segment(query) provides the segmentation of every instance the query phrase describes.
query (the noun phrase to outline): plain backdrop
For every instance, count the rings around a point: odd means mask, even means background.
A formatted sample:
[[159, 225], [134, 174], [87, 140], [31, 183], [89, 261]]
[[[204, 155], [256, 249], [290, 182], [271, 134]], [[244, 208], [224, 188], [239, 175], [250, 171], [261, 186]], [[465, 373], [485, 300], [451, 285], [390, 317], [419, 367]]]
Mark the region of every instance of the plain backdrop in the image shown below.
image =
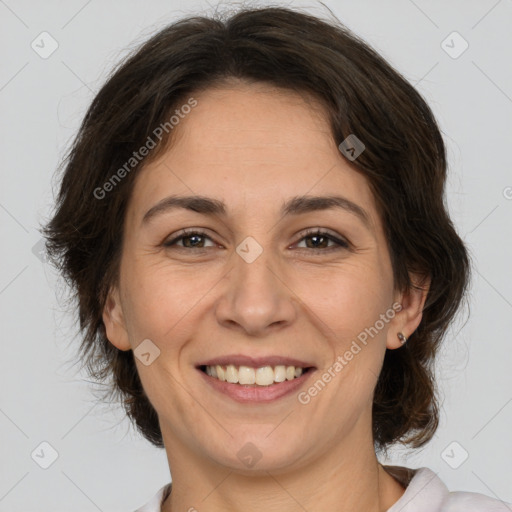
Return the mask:
[[[0, 512], [131, 511], [149, 500], [170, 478], [165, 451], [154, 448], [133, 429], [117, 405], [96, 405], [91, 382], [72, 363], [78, 345], [74, 320], [58, 297], [59, 285], [54, 273], [40, 253], [40, 224], [48, 217], [53, 199], [54, 173], [73, 137], [90, 102], [119, 58], [165, 25], [187, 14], [214, 12], [207, 2], [158, 0], [144, 1], [55, 1], [0, 0], [0, 145], [0, 223], [1, 227], [0, 304], [1, 327], [0, 388]], [[461, 315], [447, 336], [436, 368], [442, 399], [441, 425], [433, 441], [417, 452], [395, 448], [383, 462], [417, 467], [428, 466], [453, 490], [475, 491], [512, 502], [512, 339], [512, 287], [510, 265], [512, 258], [512, 65], [512, 0], [449, 1], [399, 0], [389, 1], [325, 0], [339, 19], [374, 47], [419, 90], [435, 112], [447, 144], [450, 174], [446, 198], [456, 227], [467, 244], [475, 264], [470, 295], [470, 318]], [[327, 16], [327, 10], [315, 2], [275, 2], [275, 4], [305, 6], [316, 15]], [[40, 465], [49, 462], [58, 457], [46, 470]]]

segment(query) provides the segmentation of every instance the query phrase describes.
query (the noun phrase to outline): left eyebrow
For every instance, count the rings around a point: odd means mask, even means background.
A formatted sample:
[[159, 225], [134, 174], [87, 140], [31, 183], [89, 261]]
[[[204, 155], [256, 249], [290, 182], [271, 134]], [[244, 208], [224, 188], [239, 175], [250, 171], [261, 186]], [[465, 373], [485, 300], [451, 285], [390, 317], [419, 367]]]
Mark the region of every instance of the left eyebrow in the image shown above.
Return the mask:
[[[281, 216], [292, 215], [298, 215], [315, 211], [335, 209], [341, 209], [350, 213], [358, 218], [372, 232], [372, 225], [369, 214], [359, 205], [342, 196], [333, 195], [323, 196], [307, 196], [305, 195], [292, 197], [283, 204], [281, 210]], [[163, 199], [148, 210], [144, 215], [142, 221], [143, 224], [149, 222], [152, 218], [178, 208], [189, 210], [198, 213], [210, 216], [214, 216], [227, 217], [227, 209], [225, 203], [217, 199], [204, 196], [194, 195], [196, 196], [170, 196]]]
[[372, 224], [369, 213], [354, 202], [342, 196], [334, 195], [326, 196], [297, 196], [292, 198], [285, 202], [282, 208], [282, 215], [297, 215], [315, 211], [335, 209], [341, 209], [356, 216], [372, 232]]

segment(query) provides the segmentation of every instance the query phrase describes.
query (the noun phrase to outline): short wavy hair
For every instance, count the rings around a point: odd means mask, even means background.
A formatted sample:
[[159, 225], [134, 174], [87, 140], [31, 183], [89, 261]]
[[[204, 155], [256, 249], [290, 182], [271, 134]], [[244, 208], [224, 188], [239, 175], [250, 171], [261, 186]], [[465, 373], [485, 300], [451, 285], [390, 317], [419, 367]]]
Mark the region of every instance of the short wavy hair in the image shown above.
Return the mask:
[[109, 288], [118, 282], [123, 230], [127, 205], [137, 173], [170, 145], [173, 130], [165, 130], [155, 148], [112, 186], [107, 200], [98, 192], [160, 125], [165, 125], [176, 108], [198, 91], [238, 81], [266, 84], [313, 97], [324, 105], [332, 135], [338, 145], [352, 133], [365, 143], [365, 150], [351, 165], [367, 179], [383, 224], [392, 263], [395, 290], [406, 291], [419, 285], [410, 279], [410, 271], [430, 279], [421, 323], [405, 345], [395, 350], [387, 350], [374, 393], [372, 421], [374, 444], [378, 451], [398, 442], [416, 448], [430, 441], [439, 424], [439, 400], [434, 375], [434, 358], [441, 342], [464, 299], [470, 277], [469, 253], [451, 222], [445, 200], [447, 166], [445, 145], [432, 111], [417, 90], [376, 51], [336, 19], [324, 20], [300, 10], [281, 7], [242, 8], [229, 15], [190, 16], [168, 25], [136, 49], [114, 69], [93, 100], [61, 165], [60, 188], [52, 217], [43, 228], [49, 258], [71, 287], [78, 311], [81, 335], [80, 358], [90, 375], [107, 386], [106, 398], [119, 397], [128, 415], [143, 436], [155, 446], [164, 447], [157, 413], [146, 395], [138, 375], [132, 351], [120, 351], [107, 340], [102, 315]]

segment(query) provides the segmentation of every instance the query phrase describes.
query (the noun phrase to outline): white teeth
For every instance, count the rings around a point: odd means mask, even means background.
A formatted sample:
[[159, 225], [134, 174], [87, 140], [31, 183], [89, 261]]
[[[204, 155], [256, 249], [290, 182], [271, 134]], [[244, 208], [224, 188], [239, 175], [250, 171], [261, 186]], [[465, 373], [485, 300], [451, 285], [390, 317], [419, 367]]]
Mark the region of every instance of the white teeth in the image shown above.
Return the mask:
[[274, 372], [274, 381], [277, 382], [282, 382], [286, 380], [286, 367], [283, 365], [279, 365], [275, 367]]
[[268, 366], [261, 367], [257, 369], [242, 365], [238, 367], [231, 364], [224, 367], [219, 365], [213, 366], [206, 366], [206, 372], [209, 376], [231, 383], [245, 385], [251, 385], [268, 386], [274, 383], [284, 382], [286, 380], [292, 380], [301, 376], [303, 372], [303, 368], [299, 367], [280, 365], [274, 367]]
[[217, 377], [217, 371], [215, 366], [208, 366], [206, 369], [206, 373], [210, 376], [215, 377]]
[[245, 385], [254, 384], [256, 381], [255, 371], [253, 368], [245, 366], [240, 366], [238, 372], [238, 382], [241, 384], [247, 384]]
[[219, 365], [215, 366], [215, 367], [217, 375], [217, 378], [222, 381], [226, 381], [225, 370]]
[[271, 366], [267, 366], [256, 369], [256, 378], [255, 380], [256, 384], [263, 386], [267, 386], [274, 383], [274, 371]]
[[238, 372], [234, 365], [229, 365], [226, 367], [225, 378], [226, 376], [226, 381], [230, 383], [238, 383]]

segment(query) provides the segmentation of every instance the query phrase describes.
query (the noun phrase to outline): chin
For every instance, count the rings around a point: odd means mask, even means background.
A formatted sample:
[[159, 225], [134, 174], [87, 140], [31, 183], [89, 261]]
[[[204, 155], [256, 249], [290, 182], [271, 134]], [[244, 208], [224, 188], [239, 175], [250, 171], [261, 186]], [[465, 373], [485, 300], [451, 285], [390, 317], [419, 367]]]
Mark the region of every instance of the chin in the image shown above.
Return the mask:
[[[262, 429], [260, 425], [253, 425], [253, 429], [247, 428], [244, 434], [236, 435], [231, 431], [233, 437], [227, 442], [223, 442], [220, 446], [216, 446], [215, 452], [210, 455], [217, 463], [241, 474], [254, 475], [260, 474], [264, 476], [268, 472], [277, 472], [288, 469], [299, 461], [303, 455], [303, 436], [298, 436], [296, 440], [287, 432], [283, 430], [282, 435], [277, 434], [276, 424], [269, 429]], [[254, 429], [254, 434], [247, 432]]]

